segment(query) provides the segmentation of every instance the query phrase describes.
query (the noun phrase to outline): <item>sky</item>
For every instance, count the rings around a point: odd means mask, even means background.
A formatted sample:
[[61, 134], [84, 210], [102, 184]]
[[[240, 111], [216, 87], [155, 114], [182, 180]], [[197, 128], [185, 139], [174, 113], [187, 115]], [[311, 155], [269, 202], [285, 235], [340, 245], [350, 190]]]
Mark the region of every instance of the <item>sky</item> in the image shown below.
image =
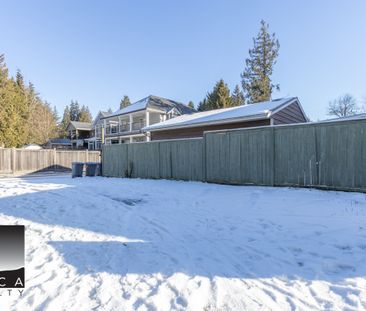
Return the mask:
[[94, 117], [99, 110], [117, 110], [122, 96], [127, 94], [133, 102], [152, 94], [187, 103], [191, 100], [197, 105], [222, 77], [231, 89], [241, 82], [240, 74], [244, 69], [248, 51], [253, 45], [252, 38], [258, 33], [261, 19], [269, 23], [271, 32], [275, 32], [280, 44], [279, 57], [274, 69], [273, 82], [280, 84], [280, 90], [273, 93], [272, 98], [297, 96], [311, 120], [327, 119], [326, 110], [328, 102], [346, 93], [354, 95], [360, 104], [366, 99], [366, 0], [252, 1], [187, 0], [183, 1], [143, 0], [118, 1], [68, 0], [59, 1], [33, 0], [24, 1], [12, 0], [0, 0], [1, 21], [0, 54], [4, 53], [10, 73], [14, 75], [17, 69], [21, 70], [26, 80], [31, 80], [41, 97], [57, 107], [59, 114], [72, 99], [89, 106]]

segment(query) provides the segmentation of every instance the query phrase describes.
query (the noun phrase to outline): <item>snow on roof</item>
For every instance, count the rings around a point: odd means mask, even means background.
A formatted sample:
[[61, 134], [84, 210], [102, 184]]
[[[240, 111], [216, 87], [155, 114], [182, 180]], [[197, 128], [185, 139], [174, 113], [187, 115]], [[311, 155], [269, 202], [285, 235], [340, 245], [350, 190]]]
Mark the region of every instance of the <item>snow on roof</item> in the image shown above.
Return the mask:
[[71, 121], [70, 120], [70, 124], [73, 125], [75, 129], [87, 130], [91, 130], [92, 128], [92, 123], [87, 122]]
[[149, 97], [147, 97], [145, 98], [140, 100], [124, 108], [118, 110], [110, 115], [109, 116], [109, 117], [118, 115], [125, 114], [136, 111], [145, 109], [149, 99]]
[[145, 109], [148, 107], [166, 111], [176, 108], [181, 114], [192, 113], [194, 110], [183, 104], [172, 100], [161, 97], [151, 95], [134, 103], [124, 108], [118, 110], [112, 114], [107, 117], [111, 117], [126, 114], [137, 111]]
[[199, 125], [205, 123], [211, 123], [225, 120], [236, 119], [247, 119], [255, 117], [262, 118], [269, 118], [271, 114], [282, 106], [297, 99], [295, 96], [290, 98], [285, 98], [269, 101], [235, 107], [212, 110], [179, 116], [172, 119], [143, 128], [143, 131], [148, 131], [158, 129], [190, 126]]

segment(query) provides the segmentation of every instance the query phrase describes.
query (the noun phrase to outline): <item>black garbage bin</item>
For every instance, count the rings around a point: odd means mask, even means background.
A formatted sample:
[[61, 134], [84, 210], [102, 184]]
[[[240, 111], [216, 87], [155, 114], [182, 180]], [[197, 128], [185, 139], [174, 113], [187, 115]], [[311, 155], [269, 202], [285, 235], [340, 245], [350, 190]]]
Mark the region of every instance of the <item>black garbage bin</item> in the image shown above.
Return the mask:
[[87, 162], [86, 165], [86, 176], [97, 176], [99, 175], [100, 165], [98, 162]]
[[83, 173], [83, 169], [84, 163], [82, 162], [72, 162], [72, 178], [78, 177], [82, 177]]

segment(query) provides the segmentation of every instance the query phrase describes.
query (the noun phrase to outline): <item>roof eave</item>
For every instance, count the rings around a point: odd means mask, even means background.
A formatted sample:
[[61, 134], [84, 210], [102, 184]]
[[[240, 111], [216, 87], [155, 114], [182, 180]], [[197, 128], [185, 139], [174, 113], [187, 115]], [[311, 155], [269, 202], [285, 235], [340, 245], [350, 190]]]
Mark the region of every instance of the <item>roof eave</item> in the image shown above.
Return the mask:
[[268, 114], [257, 114], [259, 115], [255, 115], [248, 117], [239, 117], [221, 120], [219, 120], [208, 122], [194, 123], [196, 124], [181, 125], [173, 126], [175, 125], [165, 127], [161, 127], [149, 129], [149, 127], [142, 128], [143, 133], [144, 132], [148, 132], [159, 131], [175, 129], [188, 128], [204, 126], [208, 125], [227, 124], [234, 123], [242, 121], [249, 121], [262, 120], [269, 119], [269, 118]]

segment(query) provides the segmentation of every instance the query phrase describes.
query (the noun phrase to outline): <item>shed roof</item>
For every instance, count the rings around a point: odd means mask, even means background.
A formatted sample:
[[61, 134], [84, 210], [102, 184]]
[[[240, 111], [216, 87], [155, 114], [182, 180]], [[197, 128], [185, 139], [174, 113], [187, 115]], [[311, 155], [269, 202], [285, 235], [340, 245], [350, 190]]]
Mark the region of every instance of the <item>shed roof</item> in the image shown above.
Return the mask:
[[[290, 104], [299, 100], [295, 97], [288, 98], [284, 98], [263, 102], [227, 108], [213, 110], [195, 113], [188, 115], [179, 116], [160, 123], [154, 124], [150, 126], [143, 128], [144, 131], [151, 131], [163, 129], [199, 126], [199, 125], [233, 121], [257, 119], [265, 119], [270, 118], [271, 115], [281, 110]], [[300, 102], [299, 104], [301, 108]]]

